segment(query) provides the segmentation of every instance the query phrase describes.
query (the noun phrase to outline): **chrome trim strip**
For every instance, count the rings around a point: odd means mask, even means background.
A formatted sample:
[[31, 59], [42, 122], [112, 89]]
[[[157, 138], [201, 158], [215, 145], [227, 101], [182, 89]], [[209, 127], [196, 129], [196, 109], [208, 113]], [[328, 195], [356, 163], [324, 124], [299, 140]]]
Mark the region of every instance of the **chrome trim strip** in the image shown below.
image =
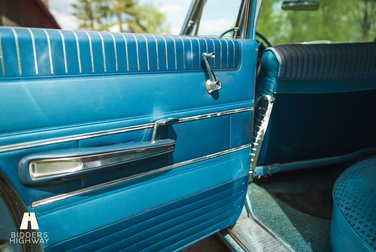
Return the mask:
[[275, 98], [269, 95], [265, 95], [260, 97], [255, 104], [256, 110], [253, 116], [254, 117], [253, 122], [253, 130], [251, 159], [250, 162], [250, 176], [249, 181], [252, 181], [253, 177], [253, 173], [256, 167], [258, 159], [266, 132], [267, 130]]
[[137, 56], [137, 62], [138, 70], [140, 70], [139, 58], [139, 54], [138, 43], [136, 36], [134, 34], [130, 34], [134, 37], [135, 41]]
[[67, 62], [66, 53], [65, 40], [63, 35], [61, 31], [59, 29], [58, 32], [59, 32], [62, 39], [62, 43], [64, 58], [65, 69], [65, 73], [68, 73]]
[[233, 67], [235, 67], [235, 44], [233, 40], [231, 38], [231, 41], [233, 45]]
[[220, 68], [222, 68], [222, 44], [220, 39], [216, 38], [219, 42], [220, 46]]
[[104, 43], [102, 35], [98, 32], [97, 32], [100, 37], [101, 41], [102, 48], [103, 60], [104, 68], [104, 72], [106, 72], [106, 63], [105, 50]]
[[144, 37], [146, 45], [147, 59], [147, 65], [149, 71], [150, 69], [149, 59], [149, 55], [148, 42], [146, 36], [144, 34], [140, 34]]
[[80, 52], [79, 41], [77, 35], [75, 31], [72, 31], [73, 35], [74, 34], [76, 41], [77, 53], [79, 68], [79, 72], [82, 73], [81, 60], [80, 56]]
[[250, 148], [251, 144], [247, 144], [241, 146], [230, 149], [212, 154], [197, 158], [189, 160], [175, 164], [170, 165], [157, 169], [137, 174], [123, 178], [104, 183], [86, 188], [75, 191], [54, 196], [40, 200], [32, 202], [30, 207], [34, 208], [53, 203], [62, 200], [83, 194], [91, 192], [112, 186], [128, 181], [139, 178], [178, 168], [184, 166], [204, 161], [239, 151]]
[[128, 72], [129, 70], [129, 65], [128, 54], [128, 50], [127, 41], [123, 33], [119, 33], [123, 36], [125, 42], [125, 46], [126, 56], [127, 70]]
[[208, 51], [208, 42], [207, 44], [206, 38], [203, 38], [205, 42], [206, 46], [206, 53], [210, 53]]
[[[212, 41], [213, 47], [213, 51], [215, 54], [215, 43], [213, 39], [212, 38], [208, 38]], [[216, 58], [214, 57], [213, 61], [214, 63], [213, 68], [216, 68], [216, 64], [215, 61], [216, 63]]]
[[5, 69], [3, 55], [1, 40], [1, 35], [0, 38], [0, 56], [2, 71], [2, 75], [5, 75]]
[[189, 43], [190, 41], [191, 53], [191, 69], [193, 69], [193, 50], [192, 41], [188, 36]]
[[114, 37], [112, 33], [109, 32], [109, 33], [111, 36], [113, 40], [114, 46], [114, 53], [116, 65], [116, 71], [118, 71], [118, 64], [117, 53], [116, 42]]
[[34, 36], [30, 28], [27, 28], [27, 29], [29, 32], [31, 36], [32, 41], [33, 53], [35, 67], [35, 71], [37, 75], [38, 74], [38, 70], [37, 57], [36, 51], [35, 40]]
[[[96, 137], [116, 134], [139, 130], [153, 128], [155, 124], [153, 121], [152, 123], [148, 123], [120, 128], [101, 131], [94, 132], [61, 137], [39, 140], [1, 146], [0, 147], [0, 153], [5, 152], [23, 149], [36, 147], [65, 142], [74, 141], [92, 138]], [[239, 113], [253, 111], [253, 107], [246, 107], [244, 108], [236, 109], [217, 112], [199, 115], [181, 118], [179, 118], [179, 123], [205, 119]]]
[[[48, 33], [45, 29], [41, 29], [45, 32], [47, 39], [49, 54], [50, 66], [51, 70], [51, 74], [55, 73], [54, 72], [53, 67], [52, 54], [51, 49], [50, 38]], [[77, 40], [77, 37], [76, 38]]]
[[156, 45], [156, 50], [157, 64], [157, 70], [159, 70], [159, 56], [158, 47], [158, 43], [156, 37], [154, 35], [150, 35], [154, 38]]
[[12, 27], [9, 28], [13, 31], [13, 32], [15, 39], [15, 43], [17, 55], [18, 65], [19, 70], [19, 74], [22, 75], [22, 69], [20, 55], [19, 46], [17, 34], [14, 28]]
[[94, 72], [94, 65], [93, 54], [92, 45], [92, 41], [90, 36], [88, 32], [84, 31], [87, 35], [89, 40], [90, 53], [91, 59], [92, 72]]
[[175, 69], [177, 69], [177, 64], [176, 49], [176, 43], [174, 38], [170, 35], [169, 35], [173, 41], [174, 45], [174, 49], [175, 61]]
[[226, 67], [228, 67], [229, 57], [229, 47], [227, 39], [224, 39], [225, 43], [226, 41], [227, 51], [227, 63]]
[[[25, 161], [24, 170], [28, 171], [30, 178], [34, 180], [33, 182], [40, 183], [47, 182], [47, 180], [52, 180], [58, 176], [63, 176], [67, 178], [81, 174], [84, 172], [89, 172], [95, 169], [105, 169], [105, 167], [112, 165], [129, 163], [138, 160], [165, 154], [172, 153], [175, 148], [175, 141], [170, 139], [163, 139], [165, 140], [139, 142], [133, 143], [126, 143], [114, 145], [110, 145], [107, 150], [103, 150], [103, 147], [82, 148], [72, 149], [62, 155], [49, 153], [55, 158], [50, 158], [36, 154], [32, 157], [27, 157]], [[96, 149], [101, 149], [99, 153], [95, 153]]]
[[183, 39], [179, 36], [178, 37], [182, 42], [183, 56], [183, 67], [185, 70], [185, 50], [184, 43]]
[[201, 56], [200, 47], [200, 43], [197, 37], [193, 37], [197, 40], [199, 52], [198, 54], [199, 64], [199, 68], [201, 68]]
[[164, 36], [161, 35], [161, 36], [163, 39], [165, 43], [165, 47], [166, 57], [166, 70], [168, 70], [168, 55], [167, 46], [167, 42]]

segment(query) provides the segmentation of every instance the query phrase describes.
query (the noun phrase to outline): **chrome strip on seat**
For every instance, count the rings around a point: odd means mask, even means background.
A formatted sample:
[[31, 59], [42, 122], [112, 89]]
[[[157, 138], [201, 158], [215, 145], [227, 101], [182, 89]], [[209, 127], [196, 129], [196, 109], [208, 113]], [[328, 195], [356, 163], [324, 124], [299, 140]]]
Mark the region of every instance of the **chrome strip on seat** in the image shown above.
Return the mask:
[[97, 185], [75, 191], [54, 196], [40, 200], [32, 202], [30, 207], [34, 208], [38, 207], [52, 203], [69, 198], [80, 195], [90, 192], [98, 190], [112, 186], [128, 181], [139, 178], [158, 173], [178, 168], [183, 166], [188, 165], [207, 160], [235, 152], [250, 148], [251, 144], [247, 144], [241, 146], [230, 149], [212, 154], [197, 158], [189, 160], [175, 164], [170, 165], [157, 169], [137, 174], [127, 177], [115, 180]]
[[[93, 132], [68, 136], [52, 138], [40, 140], [0, 146], [0, 153], [5, 152], [23, 149], [36, 147], [65, 142], [81, 140], [91, 138], [116, 134], [145, 129], [152, 128], [154, 127], [154, 123], [146, 123], [138, 125], [107, 130]], [[192, 121], [199, 120], [221, 116], [245, 112], [249, 111], [253, 111], [253, 107], [248, 107], [244, 108], [230, 110], [211, 113], [181, 118], [180, 117], [178, 123], [182, 123]]]

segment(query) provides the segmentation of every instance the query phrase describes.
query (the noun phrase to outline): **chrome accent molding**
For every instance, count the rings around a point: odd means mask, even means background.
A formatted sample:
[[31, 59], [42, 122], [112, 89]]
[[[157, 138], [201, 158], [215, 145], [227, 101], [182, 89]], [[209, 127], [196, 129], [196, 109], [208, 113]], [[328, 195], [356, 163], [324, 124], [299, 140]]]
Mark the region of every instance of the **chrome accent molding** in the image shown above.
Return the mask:
[[179, 36], [178, 37], [181, 41], [182, 42], [183, 56], [183, 67], [185, 70], [185, 50], [184, 43], [183, 39]]
[[260, 97], [257, 101], [255, 105], [255, 109], [253, 117], [254, 117], [253, 124], [253, 130], [252, 147], [250, 167], [250, 182], [253, 178], [253, 172], [257, 164], [257, 162], [265, 135], [273, 107], [273, 105], [275, 98], [269, 95], [265, 95]]
[[219, 42], [220, 46], [220, 68], [222, 68], [222, 44], [220, 39], [216, 38]]
[[[72, 31], [73, 35], [74, 34], [76, 42], [77, 52], [78, 62], [79, 68], [79, 72], [82, 73], [81, 59], [80, 54], [80, 50], [78, 37], [75, 31]], [[51, 51], [50, 52], [51, 54]]]
[[[88, 133], [62, 137], [53, 138], [40, 140], [0, 146], [0, 153], [5, 152], [23, 149], [36, 147], [66, 142], [87, 139], [97, 137], [110, 135], [140, 130], [152, 128], [154, 127], [154, 123], [146, 123], [144, 124], [114, 129], [99, 131]], [[244, 112], [253, 111], [253, 107], [247, 107], [243, 108], [210, 113], [181, 118], [180, 117], [178, 123], [182, 123], [186, 122], [206, 119], [216, 117], [229, 115]]]
[[136, 48], [137, 58], [137, 64], [138, 70], [140, 70], [139, 57], [139, 56], [138, 41], [135, 35], [134, 34], [130, 34], [134, 37], [135, 41]]
[[177, 69], [177, 58], [176, 53], [177, 55], [176, 50], [176, 42], [174, 38], [170, 35], [167, 36], [170, 36], [173, 41], [174, 45], [174, 50], [175, 64], [175, 69]]
[[156, 51], [157, 65], [157, 70], [159, 70], [159, 56], [158, 47], [158, 43], [156, 37], [154, 35], [150, 35], [154, 38], [156, 45]]
[[104, 68], [104, 72], [106, 72], [106, 61], [105, 52], [105, 48], [103, 39], [102, 35], [98, 32], [97, 32], [100, 37], [101, 41], [102, 48], [103, 60]]
[[1, 41], [1, 35], [0, 38], [0, 55], [1, 65], [2, 71], [2, 75], [5, 75], [5, 68], [4, 64], [3, 53]]
[[[50, 66], [51, 74], [55, 73], [54, 72], [52, 57], [52, 53], [51, 48], [50, 38], [48, 33], [45, 29], [41, 29], [45, 32], [47, 40], [49, 54]], [[76, 35], [76, 40], [78, 44], [78, 40]], [[79, 64], [81, 68], [80, 62], [80, 60], [79, 58]], [[78, 49], [78, 54], [79, 52], [79, 47]], [[81, 69], [80, 67], [80, 71], [81, 73]]]
[[65, 41], [64, 37], [61, 31], [59, 29], [58, 32], [59, 32], [62, 39], [62, 45], [63, 49], [64, 61], [65, 69], [65, 73], [68, 73], [67, 62], [66, 52]]
[[35, 67], [35, 73], [38, 74], [38, 70], [37, 57], [36, 51], [35, 40], [34, 36], [30, 28], [27, 28], [27, 29], [29, 32], [31, 37], [33, 50], [33, 54]]
[[164, 36], [161, 35], [162, 39], [163, 38], [165, 45], [165, 50], [166, 54], [165, 52], [166, 58], [166, 68], [168, 71], [168, 56], [167, 43], [166, 38], [165, 40]]
[[16, 50], [17, 54], [17, 58], [19, 71], [19, 74], [22, 75], [22, 69], [20, 55], [19, 46], [17, 34], [14, 28], [13, 27], [9, 28], [11, 29], [14, 35], [15, 41]]
[[128, 52], [128, 48], [127, 41], [123, 33], [119, 33], [123, 36], [125, 44], [126, 58], [127, 67], [127, 71], [129, 71], [129, 65]]
[[225, 38], [224, 41], [226, 42], [227, 50], [227, 60], [226, 63], [227, 61], [226, 67], [228, 67], [229, 57], [229, 47], [228, 42]]
[[116, 41], [112, 33], [109, 33], [111, 36], [113, 40], [114, 46], [114, 54], [116, 65], [116, 71], [118, 71], [118, 63], [117, 54]]
[[190, 52], [191, 58], [191, 67], [193, 70], [193, 47], [191, 38], [188, 37], [188, 39], [190, 43], [191, 53]]
[[200, 43], [197, 37], [193, 37], [197, 40], [199, 52], [198, 54], [198, 58], [199, 68], [201, 68], [201, 59], [200, 55], [201, 55]]
[[92, 42], [91, 37], [88, 32], [84, 31], [86, 33], [89, 40], [89, 44], [90, 52], [91, 60], [92, 72], [94, 72], [94, 61], [93, 57]]
[[205, 38], [203, 38], [205, 42], [206, 46], [206, 53], [208, 53], [208, 44]]
[[[215, 49], [215, 43], [213, 39], [212, 38], [208, 38], [212, 41], [213, 47], [213, 52], [214, 54], [216, 50]], [[215, 61], [216, 63], [215, 57], [213, 58], [214, 64], [213, 68], [216, 68], [216, 64]]]
[[251, 144], [248, 144], [230, 149], [212, 154], [197, 158], [189, 160], [175, 164], [170, 165], [157, 169], [137, 174], [123, 178], [104, 183], [86, 188], [75, 191], [54, 196], [44, 199], [32, 202], [30, 207], [34, 208], [42, 206], [56, 202], [62, 200], [76, 196], [91, 192], [102, 189], [132, 180], [154, 174], [178, 168], [184, 166], [204, 161], [239, 151], [250, 148]]
[[146, 46], [147, 58], [147, 66], [148, 70], [150, 70], [149, 57], [149, 53], [148, 42], [146, 36], [144, 34], [140, 34], [144, 37]]
[[53, 155], [50, 151], [49, 154], [55, 156], [54, 158], [46, 157], [41, 153], [34, 154], [33, 158], [30, 156], [23, 158], [26, 160], [21, 160], [21, 168], [28, 171], [31, 181], [29, 185], [36, 183], [44, 183], [49, 182], [55, 178], [67, 178], [100, 169], [107, 169], [108, 166], [133, 162], [136, 160], [144, 159], [173, 152], [175, 148], [175, 141], [170, 139], [165, 139], [156, 141], [132, 142], [115, 145], [87, 148], [80, 148], [67, 150], [63, 155], [58, 151]]

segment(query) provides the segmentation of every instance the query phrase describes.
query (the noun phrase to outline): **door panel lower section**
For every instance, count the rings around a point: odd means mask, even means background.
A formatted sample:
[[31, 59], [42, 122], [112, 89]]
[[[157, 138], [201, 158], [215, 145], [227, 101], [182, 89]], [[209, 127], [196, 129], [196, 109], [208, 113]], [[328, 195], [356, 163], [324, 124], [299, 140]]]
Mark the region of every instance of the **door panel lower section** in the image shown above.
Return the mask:
[[[191, 195], [145, 211], [141, 213], [100, 228], [91, 231], [79, 236], [71, 238], [57, 244], [47, 247], [46, 251], [86, 251], [98, 250], [109, 251], [118, 251], [122, 250], [131, 251], [155, 251], [164, 249], [171, 251], [179, 248], [201, 237], [199, 232], [208, 233], [211, 231], [220, 230], [234, 223], [238, 217], [245, 198], [245, 190], [244, 184], [247, 184], [248, 178], [246, 175], [212, 188]], [[188, 238], [181, 240], [184, 236]]]
[[[166, 203], [174, 201], [186, 196], [198, 193], [208, 188], [214, 187], [244, 176], [248, 176], [249, 162], [249, 156], [250, 148], [246, 148], [238, 151], [204, 161], [184, 166], [174, 169], [128, 181], [112, 186], [58, 201], [54, 203], [43, 206], [37, 208], [37, 217], [40, 230], [46, 230], [50, 239], [49, 244], [53, 244], [66, 239], [71, 238], [86, 232], [100, 228], [106, 225], [156, 207]], [[247, 183], [242, 184], [245, 195]], [[241, 208], [238, 209], [240, 215]], [[33, 208], [29, 211], [35, 211]]]

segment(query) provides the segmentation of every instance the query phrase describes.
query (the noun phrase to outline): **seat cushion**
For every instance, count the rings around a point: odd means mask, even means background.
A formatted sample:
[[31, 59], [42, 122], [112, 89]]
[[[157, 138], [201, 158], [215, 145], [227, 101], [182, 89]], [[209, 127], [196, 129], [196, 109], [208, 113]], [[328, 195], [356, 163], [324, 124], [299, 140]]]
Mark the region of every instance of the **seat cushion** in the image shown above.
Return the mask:
[[346, 170], [337, 180], [333, 189], [333, 212], [331, 226], [330, 238], [333, 251], [376, 251], [376, 157], [361, 161], [355, 164]]

